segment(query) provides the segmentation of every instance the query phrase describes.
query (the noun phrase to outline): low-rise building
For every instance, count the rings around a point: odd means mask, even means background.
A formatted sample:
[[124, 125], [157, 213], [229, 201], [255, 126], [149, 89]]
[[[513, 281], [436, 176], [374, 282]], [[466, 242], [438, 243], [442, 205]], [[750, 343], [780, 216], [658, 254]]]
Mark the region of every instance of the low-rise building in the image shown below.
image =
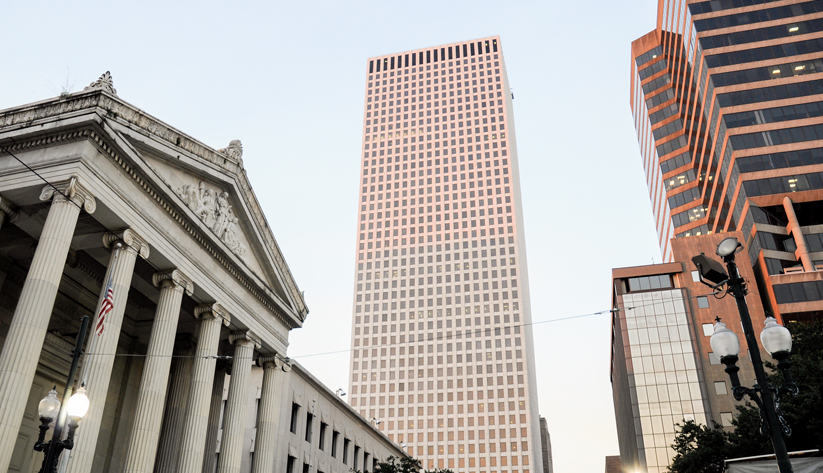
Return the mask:
[[[730, 428], [736, 405], [725, 368], [713, 353], [710, 344], [715, 318], [719, 317], [743, 341], [743, 332], [735, 300], [732, 296], [713, 295], [711, 288], [701, 283], [691, 258], [702, 253], [714, 256], [717, 245], [723, 239], [733, 236], [740, 241], [746, 241], [738, 231], [671, 240], [674, 262], [613, 269], [613, 304], [611, 377], [622, 467], [628, 471], [664, 472], [674, 455], [672, 448], [676, 426], [690, 419], [701, 424], [717, 423]], [[749, 296], [747, 300], [755, 331], [759, 333], [763, 329], [765, 314], [759, 296]], [[750, 293], [758, 290], [747, 251], [737, 254], [737, 262], [742, 276], [748, 280]], [[741, 383], [748, 386], [755, 383], [752, 364], [744, 352], [739, 361]]]

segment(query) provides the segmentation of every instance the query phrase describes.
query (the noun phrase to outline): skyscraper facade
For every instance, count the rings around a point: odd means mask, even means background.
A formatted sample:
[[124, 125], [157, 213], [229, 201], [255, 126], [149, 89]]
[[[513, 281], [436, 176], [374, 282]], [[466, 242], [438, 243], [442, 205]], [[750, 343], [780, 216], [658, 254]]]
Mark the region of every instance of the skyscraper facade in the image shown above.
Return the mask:
[[742, 231], [764, 306], [780, 320], [795, 320], [819, 317], [823, 311], [823, 295], [813, 290], [823, 271], [823, 78], [823, 1], [718, 0], [714, 1], [660, 0], [657, 29], [632, 43], [631, 104], [664, 261], [672, 261], [671, 238], [737, 230]]
[[424, 468], [450, 468], [462, 472], [542, 472], [541, 448], [529, 299], [529, 290], [511, 94], [499, 37], [491, 37], [367, 59], [355, 270], [350, 392], [350, 404], [423, 463]]

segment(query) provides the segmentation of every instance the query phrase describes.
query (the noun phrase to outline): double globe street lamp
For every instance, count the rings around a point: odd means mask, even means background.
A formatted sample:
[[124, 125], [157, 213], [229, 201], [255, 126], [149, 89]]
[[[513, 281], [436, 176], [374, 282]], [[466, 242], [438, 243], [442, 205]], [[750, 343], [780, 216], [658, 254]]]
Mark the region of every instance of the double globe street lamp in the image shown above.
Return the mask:
[[[89, 410], [90, 402], [83, 384], [74, 394], [70, 395], [71, 387], [74, 383], [77, 368], [89, 320], [89, 316], [84, 316], [81, 323], [81, 328], [78, 335], [64, 395], [64, 402], [59, 401], [56, 385], [40, 402], [38, 406], [39, 419], [41, 423], [38, 439], [34, 446], [34, 451], [43, 452], [45, 457], [39, 473], [57, 473], [58, 460], [63, 450], [72, 450], [74, 434], [80, 420]], [[54, 422], [54, 431], [51, 441], [45, 442], [45, 436], [52, 422]], [[63, 439], [63, 430], [66, 426], [68, 420], [68, 435]]]
[[[785, 394], [796, 395], [798, 390], [790, 371], [791, 364], [789, 360], [792, 344], [791, 334], [787, 328], [777, 323], [775, 318], [767, 316], [764, 328], [760, 335], [762, 345], [777, 362], [783, 376], [783, 385], [778, 389], [771, 386], [768, 382], [760, 355], [745, 297], [747, 293], [746, 281], [741, 277], [734, 259], [736, 254], [744, 248], [734, 236], [721, 241], [715, 253], [726, 263], [726, 270], [719, 262], [702, 254], [691, 259], [698, 269], [700, 281], [717, 291], [730, 294], [735, 298], [757, 383], [750, 388], [741, 386], [738, 375], [739, 369], [736, 364], [739, 359], [740, 345], [737, 335], [726, 327], [724, 323], [717, 318], [710, 341], [712, 349], [726, 367], [725, 371], [729, 376], [732, 386], [733, 397], [739, 402], [746, 395], [758, 405], [763, 423], [760, 431], [765, 435], [770, 435], [780, 473], [792, 473], [792, 467], [788, 455], [783, 435], [791, 436], [791, 428], [785, 420], [780, 409], [780, 399]], [[725, 290], [720, 288], [724, 285], [728, 285]]]

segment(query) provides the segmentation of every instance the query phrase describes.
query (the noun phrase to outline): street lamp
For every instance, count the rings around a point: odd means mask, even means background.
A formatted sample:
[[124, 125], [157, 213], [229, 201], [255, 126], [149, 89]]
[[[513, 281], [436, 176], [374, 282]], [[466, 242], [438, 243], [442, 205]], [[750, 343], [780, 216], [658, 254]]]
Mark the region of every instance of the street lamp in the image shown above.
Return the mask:
[[[761, 341], [764, 347], [778, 362], [778, 368], [782, 371], [784, 384], [777, 390], [768, 383], [745, 299], [747, 293], [746, 282], [740, 275], [734, 259], [736, 254], [743, 250], [743, 246], [734, 236], [719, 242], [716, 252], [726, 264], [726, 270], [717, 261], [702, 254], [691, 259], [698, 269], [701, 282], [715, 289], [730, 294], [735, 298], [756, 378], [757, 383], [750, 388], [741, 386], [738, 375], [739, 369], [736, 365], [739, 358], [740, 344], [736, 335], [717, 317], [710, 343], [713, 351], [725, 366], [731, 382], [733, 396], [739, 402], [746, 395], [759, 406], [763, 423], [760, 431], [765, 435], [770, 435], [780, 473], [792, 473], [792, 468], [782, 434], [791, 435], [791, 429], [783, 417], [780, 408], [780, 399], [784, 394], [797, 395], [798, 389], [791, 376], [789, 358], [791, 350], [791, 334], [771, 316], [766, 318], [765, 327], [761, 334]], [[727, 284], [725, 291], [719, 288]]]
[[[41, 423], [38, 439], [33, 448], [39, 452], [43, 452], [45, 457], [39, 473], [56, 473], [59, 457], [63, 450], [71, 450], [74, 445], [74, 434], [80, 420], [88, 411], [90, 403], [83, 383], [74, 394], [70, 395], [71, 388], [73, 384], [89, 320], [89, 316], [83, 316], [81, 323], [81, 327], [77, 337], [72, 363], [70, 368], [63, 403], [59, 400], [55, 386], [40, 402], [38, 406], [38, 412]], [[51, 440], [45, 443], [45, 436], [52, 422], [54, 422], [54, 432]], [[63, 430], [66, 425], [68, 419], [68, 433], [66, 439], [62, 439]]]

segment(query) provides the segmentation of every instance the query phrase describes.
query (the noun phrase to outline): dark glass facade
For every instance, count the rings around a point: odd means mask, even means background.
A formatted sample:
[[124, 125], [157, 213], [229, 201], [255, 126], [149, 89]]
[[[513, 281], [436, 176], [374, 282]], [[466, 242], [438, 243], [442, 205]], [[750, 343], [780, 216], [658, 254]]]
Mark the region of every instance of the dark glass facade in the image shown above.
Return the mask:
[[814, 286], [823, 279], [823, 225], [823, 33], [823, 1], [773, 2], [761, 0], [725, 0], [706, 2], [661, 1], [657, 29], [632, 43], [632, 109], [664, 260], [672, 261], [671, 238], [735, 231], [742, 231], [764, 307], [782, 321], [823, 317], [823, 302], [814, 296], [788, 297], [787, 287], [793, 284]]

